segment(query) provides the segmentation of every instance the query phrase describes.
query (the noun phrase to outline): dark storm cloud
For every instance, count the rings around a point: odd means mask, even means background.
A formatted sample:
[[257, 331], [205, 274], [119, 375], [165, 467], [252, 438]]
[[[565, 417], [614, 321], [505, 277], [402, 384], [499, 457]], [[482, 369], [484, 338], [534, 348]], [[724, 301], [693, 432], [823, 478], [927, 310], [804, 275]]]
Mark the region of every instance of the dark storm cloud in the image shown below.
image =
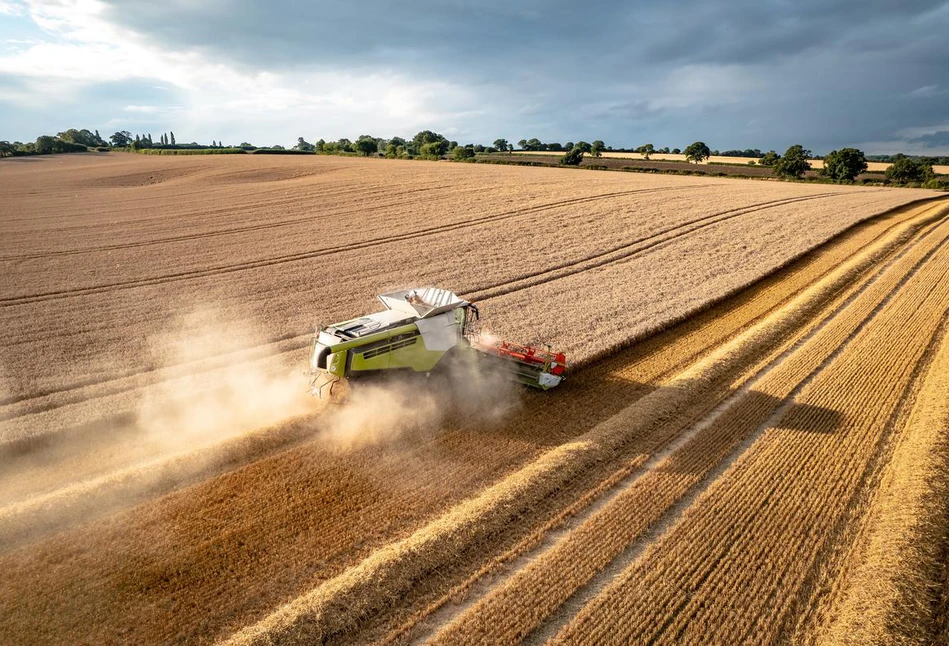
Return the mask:
[[934, 148], [949, 148], [949, 130], [943, 130], [911, 139], [912, 142], [922, 144], [927, 147]]
[[[109, 15], [118, 23], [180, 48], [197, 49], [250, 68], [341, 67], [360, 70], [381, 70], [435, 77], [501, 91], [532, 110], [538, 124], [558, 131], [549, 136], [569, 137], [566, 126], [598, 132], [629, 145], [646, 125], [658, 134], [681, 141], [708, 130], [704, 137], [729, 145], [781, 146], [806, 137], [814, 150], [862, 141], [892, 139], [898, 129], [941, 122], [949, 109], [949, 95], [923, 92], [911, 105], [905, 95], [949, 78], [949, 10], [944, 2], [913, 0], [701, 2], [471, 2], [433, 0], [397, 4], [360, 0], [343, 3], [269, 2], [154, 3], [150, 0], [112, 1]], [[718, 68], [729, 71], [720, 86], [701, 87], [688, 97], [689, 87], [676, 87], [676, 69], [698, 67], [693, 76]], [[523, 129], [530, 130], [531, 120], [522, 114]], [[485, 97], [489, 120], [491, 97]]]
[[[646, 142], [680, 147], [699, 137], [715, 147], [784, 147], [797, 141], [816, 151], [864, 142], [897, 140], [902, 130], [935, 128], [949, 116], [949, 2], [928, 0], [721, 0], [666, 2], [504, 0], [419, 0], [399, 3], [359, 0], [338, 3], [278, 0], [266, 3], [232, 0], [187, 1], [106, 0], [108, 20], [172, 51], [193, 51], [246, 71], [343, 70], [447, 82], [472, 89], [478, 98], [477, 114], [453, 125], [472, 137], [533, 136], [558, 140], [601, 138], [618, 146]], [[932, 146], [946, 143], [934, 136]]]

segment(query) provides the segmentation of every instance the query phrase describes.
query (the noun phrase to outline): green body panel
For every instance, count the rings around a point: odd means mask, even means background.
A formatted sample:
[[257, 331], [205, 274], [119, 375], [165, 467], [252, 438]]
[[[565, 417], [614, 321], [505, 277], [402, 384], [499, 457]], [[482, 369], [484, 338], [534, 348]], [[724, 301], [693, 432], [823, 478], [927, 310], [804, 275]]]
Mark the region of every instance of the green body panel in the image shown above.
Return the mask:
[[411, 369], [417, 372], [427, 372], [433, 369], [445, 354], [445, 351], [431, 351], [426, 348], [420, 335], [407, 339], [399, 339], [389, 345], [364, 351], [357, 349], [351, 350], [352, 354], [351, 372], [359, 372], [403, 368]]
[[332, 374], [338, 377], [344, 377], [346, 369], [346, 360], [348, 351], [344, 349], [338, 352], [329, 355], [327, 365], [328, 366], [327, 371]]
[[447, 351], [433, 351], [427, 349], [416, 325], [413, 323], [372, 335], [366, 336], [333, 346], [334, 352], [328, 356], [327, 371], [338, 377], [346, 377], [356, 373], [402, 368], [411, 369], [417, 372], [430, 372], [445, 355]]

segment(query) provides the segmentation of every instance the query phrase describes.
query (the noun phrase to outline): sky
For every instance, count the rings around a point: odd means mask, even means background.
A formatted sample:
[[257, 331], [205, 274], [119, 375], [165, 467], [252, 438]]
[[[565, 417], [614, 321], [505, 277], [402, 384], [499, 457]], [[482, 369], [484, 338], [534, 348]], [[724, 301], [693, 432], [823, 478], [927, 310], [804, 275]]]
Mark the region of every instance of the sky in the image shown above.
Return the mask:
[[369, 134], [387, 138], [432, 129], [462, 143], [490, 143], [499, 137], [561, 142], [599, 139], [616, 148], [651, 144], [675, 148], [701, 139], [714, 149], [784, 149], [797, 142], [818, 154], [853, 145], [869, 153], [949, 154], [949, 1], [897, 0], [687, 0], [653, 1], [561, 0], [350, 0], [332, 3], [313, 0], [0, 0], [0, 140], [25, 141], [73, 127], [97, 130], [105, 137], [118, 130], [158, 134], [173, 130], [178, 141], [293, 145], [300, 136], [311, 141]]

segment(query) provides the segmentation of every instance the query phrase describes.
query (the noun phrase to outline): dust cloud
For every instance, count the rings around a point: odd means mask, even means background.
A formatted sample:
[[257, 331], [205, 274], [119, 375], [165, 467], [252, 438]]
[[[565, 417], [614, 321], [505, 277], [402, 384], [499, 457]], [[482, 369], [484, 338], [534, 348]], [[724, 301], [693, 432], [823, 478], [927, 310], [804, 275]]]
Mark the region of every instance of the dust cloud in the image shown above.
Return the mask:
[[394, 440], [405, 433], [434, 434], [449, 416], [458, 416], [470, 422], [498, 424], [515, 411], [519, 404], [519, 389], [508, 374], [487, 362], [481, 362], [460, 352], [454, 352], [443, 360], [431, 375], [392, 375], [374, 380], [354, 382], [349, 398], [341, 405], [328, 407], [325, 416], [325, 429], [321, 435], [323, 440], [337, 447], [348, 448]]
[[[212, 308], [199, 308], [149, 340], [149, 361], [157, 367], [150, 382], [122, 396], [121, 407], [102, 405], [101, 422], [84, 429], [66, 430], [9, 459], [0, 475], [0, 542], [10, 545], [109, 510], [138, 503], [175, 488], [269, 454], [296, 441], [317, 441], [333, 452], [352, 450], [366, 445], [435, 436], [449, 419], [484, 425], [499, 424], [519, 406], [520, 389], [505, 372], [458, 349], [445, 358], [430, 376], [403, 374], [357, 381], [345, 405], [330, 405], [308, 394], [306, 349], [261, 351], [261, 333], [242, 321], [227, 320]], [[110, 422], [120, 412], [125, 423]]]

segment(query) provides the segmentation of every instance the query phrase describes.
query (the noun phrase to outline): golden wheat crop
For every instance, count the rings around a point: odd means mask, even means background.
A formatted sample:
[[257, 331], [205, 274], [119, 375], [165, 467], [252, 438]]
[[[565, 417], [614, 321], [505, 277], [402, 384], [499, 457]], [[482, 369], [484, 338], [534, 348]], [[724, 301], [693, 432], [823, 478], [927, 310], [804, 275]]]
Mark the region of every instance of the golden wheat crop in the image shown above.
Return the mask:
[[[692, 643], [787, 640], [794, 627], [794, 614], [808, 605], [807, 594], [818, 588], [821, 577], [834, 577], [825, 568], [827, 557], [864, 510], [859, 507], [859, 490], [887, 455], [880, 448], [893, 429], [889, 422], [915, 381], [914, 367], [923, 357], [949, 306], [949, 290], [945, 286], [949, 263], [944, 250], [949, 230], [933, 230], [929, 247], [902, 259], [913, 266], [908, 273], [900, 273], [899, 264], [890, 269], [899, 279], [889, 298], [872, 308], [865, 325], [857, 325], [844, 347], [835, 340], [828, 349], [841, 348], [801, 391], [731, 468], [694, 502], [670, 531], [584, 609], [560, 636], [564, 641], [592, 643], [642, 641]], [[638, 618], [617, 631], [616, 617], [631, 616]]]
[[[938, 527], [925, 481], [896, 486], [899, 464], [928, 464], [939, 434], [910, 433], [932, 409], [942, 363], [928, 360], [944, 293], [944, 204], [906, 205], [929, 192], [347, 158], [226, 156], [202, 159], [111, 155], [0, 162], [0, 261], [5, 269], [0, 314], [7, 330], [0, 352], [0, 629], [11, 641], [272, 643], [393, 641], [490, 642], [577, 636], [616, 620], [611, 638], [668, 637], [661, 625], [690, 639], [760, 635], [760, 639], [833, 637], [865, 602], [858, 594], [874, 563], [888, 563], [890, 579], [934, 576], [926, 559], [893, 562], [893, 549], [917, 538], [916, 518]], [[550, 340], [583, 366], [556, 392], [476, 405], [504, 412], [440, 411], [438, 383], [392, 387], [366, 411], [318, 412], [302, 396], [306, 346], [311, 325], [367, 312], [380, 290], [418, 282], [448, 286], [477, 302], [495, 332], [527, 341]], [[781, 485], [788, 501], [755, 518], [756, 492]], [[783, 540], [778, 528], [785, 517], [820, 529]], [[659, 582], [651, 589], [604, 584], [614, 574]], [[912, 506], [907, 516], [890, 516], [876, 502], [893, 499]], [[815, 517], [825, 479], [838, 499]], [[695, 582], [687, 598], [667, 578], [673, 574]], [[903, 607], [895, 596], [878, 606], [881, 618]], [[906, 417], [878, 428], [871, 421], [899, 410]], [[903, 529], [898, 542], [881, 540], [893, 522]], [[680, 535], [690, 537], [701, 557], [683, 552]], [[610, 604], [631, 609], [621, 620], [607, 614]], [[832, 425], [843, 444], [814, 431]], [[739, 622], [722, 608], [748, 609]], [[707, 559], [722, 568], [703, 579]], [[879, 497], [854, 495], [862, 483]], [[766, 454], [780, 467], [769, 479]], [[736, 550], [717, 559], [723, 540]]]

